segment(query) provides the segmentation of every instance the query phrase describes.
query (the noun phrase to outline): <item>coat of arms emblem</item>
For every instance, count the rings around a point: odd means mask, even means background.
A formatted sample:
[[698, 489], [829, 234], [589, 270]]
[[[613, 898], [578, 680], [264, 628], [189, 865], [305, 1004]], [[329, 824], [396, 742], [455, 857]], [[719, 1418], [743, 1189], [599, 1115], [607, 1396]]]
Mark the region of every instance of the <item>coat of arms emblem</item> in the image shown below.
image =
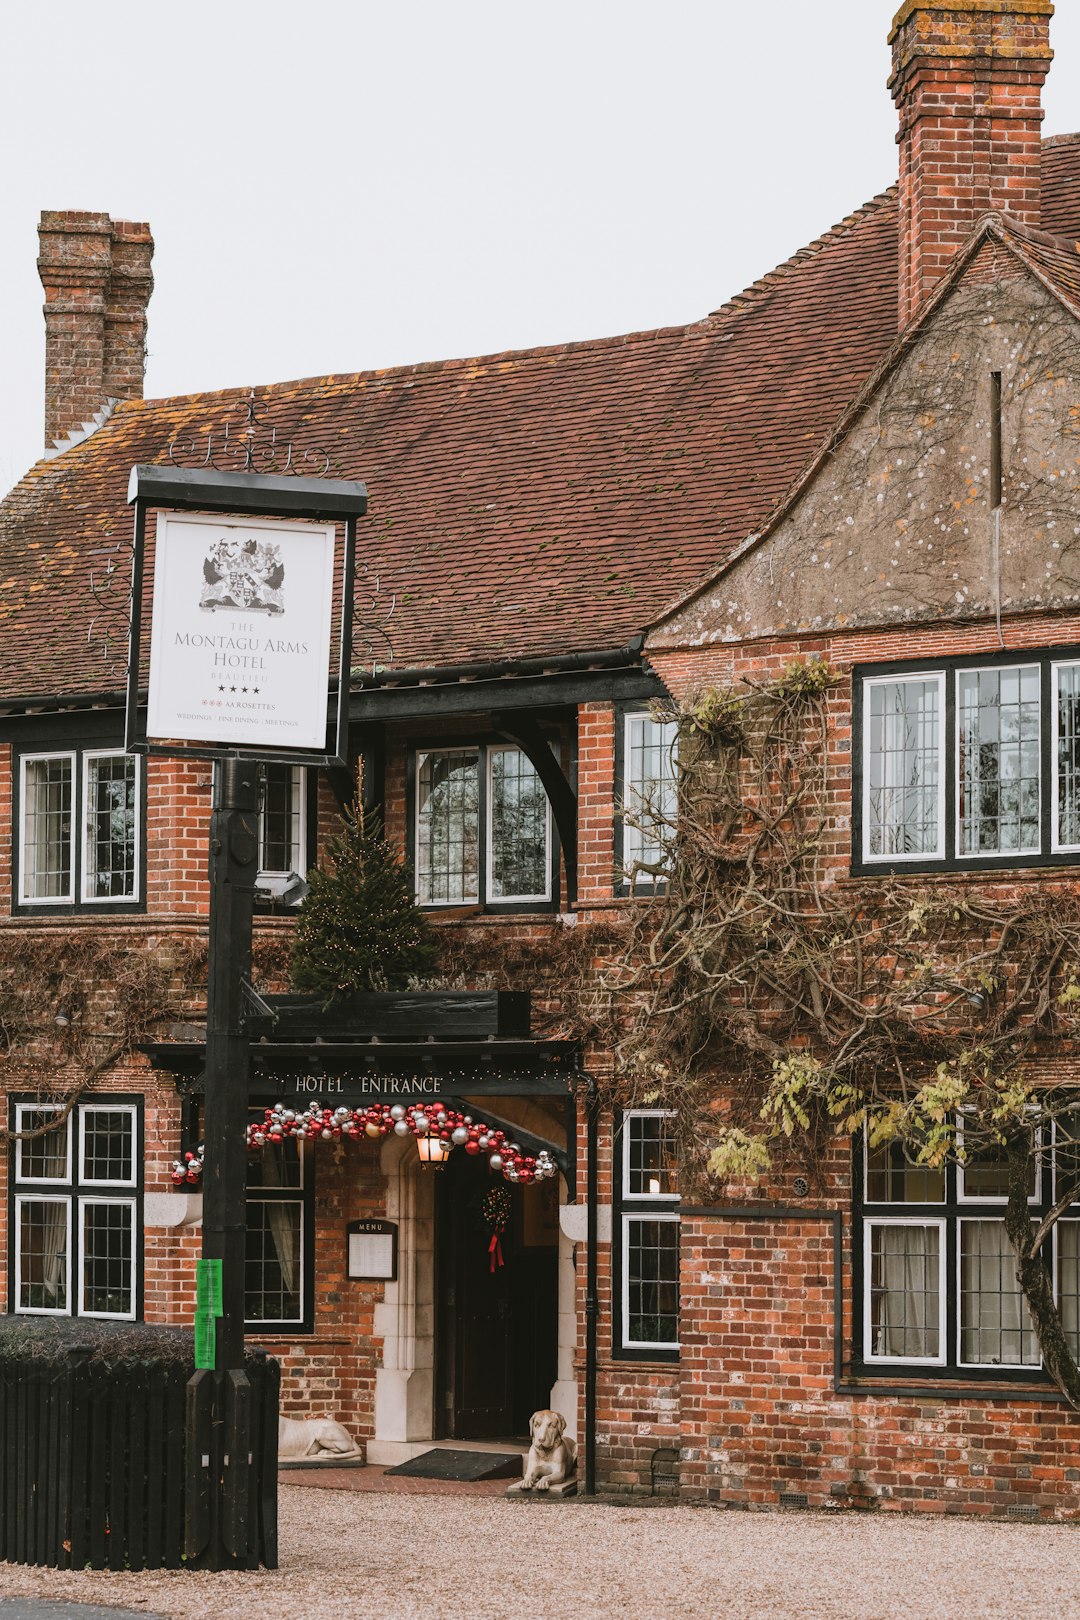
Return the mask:
[[211, 546], [204, 560], [200, 608], [211, 611], [221, 608], [278, 614], [284, 611], [283, 590], [284, 572], [279, 545], [269, 541], [222, 539]]

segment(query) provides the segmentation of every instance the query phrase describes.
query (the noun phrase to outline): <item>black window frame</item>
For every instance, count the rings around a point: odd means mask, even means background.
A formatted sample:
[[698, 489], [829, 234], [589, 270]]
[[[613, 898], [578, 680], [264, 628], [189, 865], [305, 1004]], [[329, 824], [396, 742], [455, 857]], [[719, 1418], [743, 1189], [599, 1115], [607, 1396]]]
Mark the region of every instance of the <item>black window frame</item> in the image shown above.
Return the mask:
[[[953, 1163], [943, 1168], [945, 1197], [941, 1201], [879, 1202], [866, 1197], [867, 1147], [862, 1133], [853, 1140], [852, 1255], [852, 1374], [859, 1379], [894, 1384], [898, 1381], [1027, 1384], [1040, 1387], [1052, 1382], [1043, 1366], [965, 1362], [960, 1361], [960, 1221], [997, 1220], [1004, 1224], [1005, 1199], [960, 1194], [962, 1169]], [[939, 1327], [945, 1354], [937, 1361], [870, 1355], [867, 1348], [868, 1327], [866, 1305], [869, 1222], [940, 1223], [944, 1234], [941, 1251], [943, 1316]], [[1044, 1142], [1039, 1154], [1039, 1177], [1029, 1207], [1033, 1221], [1039, 1221], [1054, 1203], [1057, 1173], [1053, 1146]], [[1056, 1293], [1060, 1220], [1044, 1252]], [[1062, 1220], [1080, 1223], [1080, 1192]]]
[[[624, 700], [614, 703], [614, 759], [613, 848], [614, 860], [613, 889], [616, 896], [624, 898], [637, 896], [646, 897], [666, 891], [667, 880], [663, 877], [650, 878], [641, 874], [632, 885], [625, 872], [625, 836], [624, 813], [627, 783], [626, 776], [627, 761], [626, 737], [628, 720], [635, 717], [656, 718], [649, 705], [633, 700]], [[677, 781], [678, 761], [676, 752], [675, 765]], [[677, 724], [673, 715], [670, 723]], [[678, 735], [676, 730], [675, 741], [677, 746]]]
[[[6, 1297], [8, 1314], [44, 1319], [73, 1318], [119, 1324], [144, 1320], [144, 1288], [145, 1100], [142, 1094], [102, 1092], [89, 1096], [75, 1105], [68, 1117], [71, 1171], [63, 1181], [28, 1181], [17, 1177], [19, 1142], [9, 1137], [7, 1210], [8, 1216], [8, 1281]], [[65, 1311], [20, 1309], [17, 1297], [17, 1198], [35, 1198], [65, 1196], [70, 1206], [69, 1309]], [[85, 1202], [132, 1204], [132, 1289], [134, 1309], [132, 1316], [108, 1313], [84, 1313], [81, 1309], [82, 1226], [78, 1213]], [[135, 1118], [134, 1179], [132, 1186], [81, 1180], [81, 1119], [84, 1112], [111, 1108], [133, 1109]], [[45, 1110], [64, 1106], [31, 1092], [11, 1092], [8, 1098], [8, 1126], [10, 1134], [19, 1130], [19, 1108]]]
[[[70, 725], [61, 729], [45, 727], [33, 737], [22, 735], [12, 744], [11, 767], [11, 915], [37, 918], [59, 915], [135, 915], [146, 911], [147, 850], [146, 845], [146, 768], [141, 756], [126, 754], [122, 738], [113, 730], [98, 736], [84, 726], [76, 732]], [[83, 834], [85, 761], [88, 757], [104, 755], [134, 759], [136, 778], [136, 896], [85, 899], [82, 894], [85, 859]], [[23, 899], [23, 762], [37, 758], [54, 758], [73, 756], [72, 803], [72, 897], [68, 899]]]
[[[561, 902], [561, 848], [555, 816], [545, 791], [549, 840], [548, 877], [549, 897], [538, 899], [493, 899], [488, 896], [489, 757], [492, 752], [514, 749], [524, 755], [525, 750], [511, 738], [490, 733], [470, 734], [459, 737], [440, 736], [429, 740], [411, 739], [407, 751], [406, 815], [407, 819], [407, 857], [412, 877], [412, 892], [420, 909], [429, 914], [466, 910], [499, 915], [551, 914], [559, 911]], [[417, 872], [417, 822], [419, 803], [419, 757], [432, 753], [476, 753], [478, 757], [478, 896], [474, 899], [425, 901], [419, 898]], [[561, 756], [562, 740], [556, 733], [547, 738], [557, 758]]]
[[[1062, 851], [1053, 849], [1054, 806], [1053, 797], [1054, 715], [1052, 666], [1059, 663], [1080, 663], [1080, 645], [1067, 645], [854, 665], [852, 669], [851, 702], [852, 748], [851, 835], [851, 873], [856, 876], [891, 876], [939, 872], [951, 873], [1019, 868], [1060, 867], [1080, 864], [1080, 850]], [[964, 670], [1038, 666], [1040, 676], [1040, 851], [958, 856], [956, 816], [958, 759], [957, 750], [956, 676]], [[944, 767], [943, 853], [904, 859], [867, 859], [864, 850], [864, 718], [866, 682], [880, 679], [931, 676], [944, 675], [944, 713], [942, 717], [942, 756]]]
[[662, 1216], [676, 1226], [679, 1262], [677, 1275], [679, 1296], [676, 1314], [677, 1326], [681, 1333], [681, 1206], [679, 1193], [658, 1196], [628, 1195], [624, 1173], [627, 1122], [634, 1116], [662, 1116], [674, 1119], [674, 1110], [644, 1107], [621, 1109], [612, 1140], [612, 1257], [611, 1278], [612, 1356], [614, 1360], [677, 1364], [680, 1358], [681, 1340], [671, 1345], [639, 1345], [625, 1341], [623, 1300], [624, 1274], [626, 1259], [624, 1233], [626, 1218], [636, 1216], [646, 1219]]

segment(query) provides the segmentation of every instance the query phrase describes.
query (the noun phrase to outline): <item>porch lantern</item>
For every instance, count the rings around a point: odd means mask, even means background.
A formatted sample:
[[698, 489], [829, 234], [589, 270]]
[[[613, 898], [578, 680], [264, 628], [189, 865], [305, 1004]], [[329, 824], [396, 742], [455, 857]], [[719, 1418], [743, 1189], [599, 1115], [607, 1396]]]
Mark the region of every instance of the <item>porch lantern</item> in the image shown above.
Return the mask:
[[418, 1152], [422, 1164], [438, 1170], [444, 1169], [452, 1148], [451, 1144], [443, 1140], [437, 1133], [418, 1135], [416, 1139]]

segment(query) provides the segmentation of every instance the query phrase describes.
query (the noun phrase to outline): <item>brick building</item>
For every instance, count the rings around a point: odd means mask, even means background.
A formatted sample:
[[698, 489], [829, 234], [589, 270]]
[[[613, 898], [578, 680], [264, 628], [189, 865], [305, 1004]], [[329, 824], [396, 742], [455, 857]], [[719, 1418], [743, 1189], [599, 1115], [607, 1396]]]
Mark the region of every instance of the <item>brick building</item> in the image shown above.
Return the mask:
[[[828, 882], [906, 869], [987, 883], [1074, 884], [1071, 742], [1080, 685], [1076, 419], [1080, 350], [1080, 136], [1041, 137], [1040, 89], [1050, 63], [1050, 0], [905, 0], [892, 25], [901, 180], [698, 324], [593, 343], [259, 388], [254, 412], [285, 443], [328, 454], [331, 475], [367, 481], [350, 717], [356, 770], [347, 780], [266, 764], [255, 963], [260, 989], [283, 990], [291, 919], [282, 889], [309, 866], [358, 780], [415, 871], [417, 891], [474, 984], [535, 988], [531, 1026], [509, 1002], [488, 1027], [350, 1031], [333, 1054], [298, 1026], [257, 1059], [252, 1101], [446, 1094], [561, 1157], [558, 1182], [513, 1188], [505, 1267], [493, 1274], [479, 1206], [492, 1180], [482, 1155], [424, 1169], [409, 1138], [321, 1142], [253, 1161], [249, 1198], [249, 1331], [283, 1358], [285, 1410], [328, 1412], [349, 1424], [375, 1461], [400, 1460], [438, 1439], [520, 1433], [523, 1414], [551, 1401], [594, 1443], [600, 1483], [647, 1490], [655, 1451], [679, 1448], [683, 1491], [737, 1504], [871, 1499], [930, 1510], [1076, 1512], [1076, 1418], [1041, 1372], [1005, 1269], [984, 1301], [964, 1256], [1001, 1257], [999, 1188], [966, 1199], [959, 1171], [916, 1198], [845, 1151], [824, 1191], [760, 1185], [742, 1198], [681, 1204], [663, 1113], [602, 1109], [591, 1138], [588, 1080], [609, 1060], [568, 1028], [556, 965], [638, 904], [624, 875], [650, 842], [620, 814], [670, 781], [673, 731], [648, 705], [821, 656], [844, 677], [829, 697], [832, 845]], [[122, 661], [107, 571], [128, 537], [127, 475], [245, 423], [247, 391], [144, 401], [140, 368], [153, 247], [146, 227], [70, 212], [42, 215], [40, 268], [46, 293], [48, 451], [4, 503], [0, 579], [0, 790], [13, 856], [0, 873], [4, 955], [26, 966], [2, 1010], [10, 1128], [36, 1127], [73, 1081], [91, 1081], [60, 1129], [13, 1144], [3, 1163], [8, 1309], [188, 1321], [199, 1215], [197, 1190], [172, 1188], [171, 1163], [198, 1138], [209, 769], [200, 761], [142, 761], [122, 754]], [[396, 1227], [396, 1274], [383, 1282], [346, 1275], [347, 1227], [375, 1220]], [[974, 753], [1012, 783], [1009, 808], [971, 819], [983, 765], [959, 761], [960, 708], [994, 715]], [[1080, 1343], [1080, 1214], [1063, 1222], [1053, 1264], [1066, 1330]], [[900, 1231], [923, 1283], [871, 1284]], [[881, 742], [881, 709], [911, 719], [898, 741]]]

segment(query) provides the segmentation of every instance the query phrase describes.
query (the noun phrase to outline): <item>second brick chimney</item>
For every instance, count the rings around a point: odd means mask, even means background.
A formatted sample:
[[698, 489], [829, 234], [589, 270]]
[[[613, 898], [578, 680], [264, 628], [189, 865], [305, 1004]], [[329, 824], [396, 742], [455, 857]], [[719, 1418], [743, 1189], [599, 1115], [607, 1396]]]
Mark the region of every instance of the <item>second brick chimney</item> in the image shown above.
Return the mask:
[[889, 83], [900, 114], [900, 326], [908, 324], [982, 214], [990, 210], [1004, 211], [1028, 226], [1040, 224], [1041, 90], [1053, 56], [1048, 39], [1053, 0], [905, 0], [892, 25], [893, 70]]
[[147, 224], [112, 221], [106, 213], [46, 210], [40, 218], [38, 268], [45, 294], [46, 356], [45, 449], [91, 420], [111, 400], [141, 398], [143, 390], [148, 303], [153, 287], [151, 267], [153, 240]]

